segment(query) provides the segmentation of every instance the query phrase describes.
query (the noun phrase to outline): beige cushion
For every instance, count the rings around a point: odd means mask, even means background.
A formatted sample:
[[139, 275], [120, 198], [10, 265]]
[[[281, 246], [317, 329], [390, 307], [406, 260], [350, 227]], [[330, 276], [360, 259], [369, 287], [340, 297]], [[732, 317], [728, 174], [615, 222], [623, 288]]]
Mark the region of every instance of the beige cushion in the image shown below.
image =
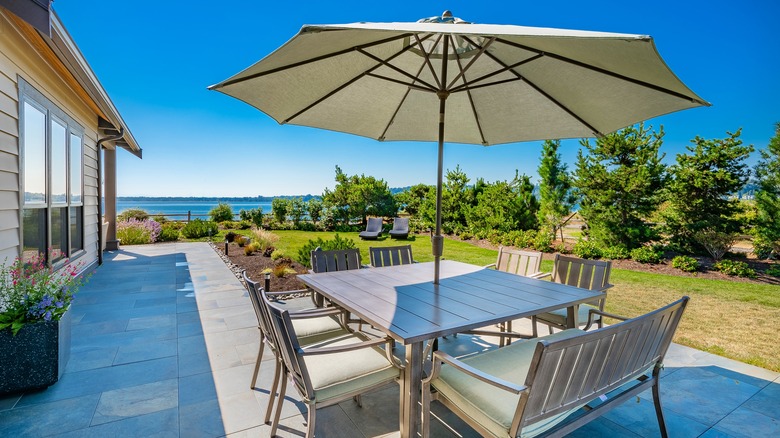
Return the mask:
[[[304, 356], [304, 360], [308, 371], [317, 404], [335, 398], [341, 398], [346, 394], [362, 391], [385, 382], [391, 382], [399, 378], [400, 370], [391, 365], [382, 349], [370, 347], [346, 352], [320, 355]], [[348, 335], [340, 338], [322, 342], [308, 347], [328, 347], [353, 344], [364, 340], [354, 335]]]
[[300, 319], [293, 319], [292, 321], [295, 332], [301, 345], [309, 345], [322, 340], [345, 334], [346, 332], [339, 322], [333, 317], [324, 317]]
[[[566, 326], [567, 308], [563, 308], [536, 315], [537, 320], [542, 321], [547, 321], [560, 326]], [[593, 306], [585, 305], [580, 305], [578, 308], [578, 320], [580, 325], [583, 325], [587, 323], [588, 319], [589, 310], [594, 308]], [[601, 318], [598, 314], [593, 321], [597, 321]]]
[[[439, 377], [430, 383], [439, 393], [439, 397], [444, 397], [464, 411], [473, 421], [484, 426], [497, 436], [507, 436], [519, 401], [519, 396], [506, 392], [461, 372], [455, 368], [444, 364]], [[525, 381], [538, 340], [552, 340], [570, 338], [582, 333], [580, 329], [571, 329], [540, 338], [519, 342], [514, 342], [508, 346], [464, 359], [463, 362], [485, 373], [516, 384], [524, 385]], [[543, 432], [561, 421], [576, 409], [525, 427], [521, 432], [521, 437], [531, 437]]]
[[304, 297], [299, 297], [273, 301], [274, 304], [292, 312], [303, 310], [308, 310], [317, 308], [312, 300], [311, 296], [302, 296]]

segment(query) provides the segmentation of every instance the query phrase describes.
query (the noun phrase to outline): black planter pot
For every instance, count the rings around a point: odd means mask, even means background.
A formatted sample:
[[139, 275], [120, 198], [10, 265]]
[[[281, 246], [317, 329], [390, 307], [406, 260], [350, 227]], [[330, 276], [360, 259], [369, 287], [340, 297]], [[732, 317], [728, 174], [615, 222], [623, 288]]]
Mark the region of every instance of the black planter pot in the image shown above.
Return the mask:
[[71, 337], [71, 316], [69, 311], [58, 321], [42, 322], [25, 325], [14, 337], [10, 329], [0, 330], [0, 395], [8, 394], [47, 387], [57, 382], [62, 375], [70, 355]]

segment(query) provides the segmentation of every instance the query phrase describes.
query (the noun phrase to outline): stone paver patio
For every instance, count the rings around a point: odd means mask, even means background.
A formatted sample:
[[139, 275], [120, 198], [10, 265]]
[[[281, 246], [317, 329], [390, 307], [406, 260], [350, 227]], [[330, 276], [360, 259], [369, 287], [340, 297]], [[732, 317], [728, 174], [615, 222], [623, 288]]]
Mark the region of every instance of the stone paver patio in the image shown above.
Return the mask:
[[[265, 355], [258, 390], [249, 389], [259, 338], [255, 316], [245, 289], [207, 243], [177, 243], [129, 247], [106, 255], [106, 260], [78, 294], [73, 306], [73, 346], [66, 373], [58, 383], [44, 391], [0, 398], [0, 437], [72, 436], [205, 437], [268, 437], [270, 427], [261, 423], [274, 366]], [[672, 437], [747, 437], [780, 436], [780, 374], [678, 345], [671, 346], [660, 387], [667, 423]], [[398, 387], [363, 396], [363, 408], [350, 401], [318, 411], [317, 437], [364, 437], [398, 435]], [[642, 437], [659, 435], [650, 394], [643, 394], [572, 434], [576, 436]], [[303, 437], [305, 407], [289, 393], [282, 415], [280, 436]], [[476, 436], [475, 432], [443, 408], [435, 405], [434, 437]], [[495, 339], [460, 336], [440, 341], [440, 348], [456, 356], [495, 347]]]

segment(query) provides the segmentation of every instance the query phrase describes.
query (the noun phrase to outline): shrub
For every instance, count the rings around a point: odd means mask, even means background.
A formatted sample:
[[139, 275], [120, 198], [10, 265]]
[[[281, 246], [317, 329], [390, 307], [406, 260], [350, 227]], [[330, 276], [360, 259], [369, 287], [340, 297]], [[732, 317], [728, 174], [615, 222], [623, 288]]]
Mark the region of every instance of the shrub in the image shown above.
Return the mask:
[[588, 240], [581, 240], [576, 243], [572, 249], [573, 254], [581, 258], [590, 259], [596, 259], [601, 257], [602, 253], [601, 249], [595, 242]]
[[644, 246], [633, 249], [631, 252], [631, 259], [640, 263], [646, 263], [655, 264], [660, 263], [663, 254], [649, 246]]
[[224, 221], [220, 222], [220, 225], [225, 229], [238, 229], [241, 223], [237, 221], [227, 220], [228, 221]]
[[242, 221], [238, 222], [238, 229], [243, 230], [249, 229], [252, 228], [252, 222], [247, 220], [240, 220]]
[[263, 273], [270, 272], [278, 278], [282, 278], [289, 274], [294, 274], [297, 272], [290, 267], [290, 263], [279, 263], [272, 268], [264, 270]]
[[162, 225], [160, 234], [157, 239], [162, 242], [177, 241], [179, 237], [181, 227], [177, 223], [171, 222], [167, 222]]
[[231, 231], [225, 234], [225, 240], [228, 242], [233, 242], [235, 239], [237, 235], [237, 234]]
[[751, 268], [745, 262], [729, 260], [728, 259], [722, 260], [714, 264], [713, 268], [727, 275], [742, 277], [755, 278], [756, 276], [755, 270]]
[[251, 240], [246, 237], [241, 235], [237, 235], [234, 239], [234, 240], [239, 247], [243, 247], [247, 244], [251, 242]]
[[549, 233], [543, 232], [538, 232], [534, 238], [532, 244], [533, 249], [544, 252], [549, 252], [552, 242], [552, 237]]
[[271, 257], [274, 252], [275, 252], [276, 248], [272, 246], [269, 246], [263, 250], [263, 256], [267, 257]]
[[570, 252], [566, 246], [564, 242], [561, 242], [554, 247], [554, 251], [557, 252], [561, 254], [569, 254]]
[[149, 219], [149, 214], [145, 211], [141, 209], [137, 208], [128, 209], [117, 215], [117, 221], [122, 222], [127, 221], [131, 219], [135, 219], [138, 221], [143, 221]]
[[253, 242], [244, 246], [244, 254], [248, 256], [259, 250], [259, 245], [257, 242]]
[[211, 221], [205, 221], [201, 219], [194, 219], [188, 223], [181, 229], [181, 233], [187, 238], [192, 239], [204, 237], [209, 236], [207, 237], [215, 236], [218, 232], [218, 227], [216, 223]]
[[737, 235], [734, 233], [728, 233], [712, 230], [703, 230], [694, 235], [694, 240], [705, 248], [715, 261], [721, 260], [726, 253], [730, 250], [736, 241]]
[[209, 212], [212, 222], [216, 222], [233, 221], [234, 215], [232, 208], [229, 204], [220, 202]]
[[163, 215], [160, 214], [156, 215], [152, 215], [151, 218], [153, 220], [156, 222], [157, 222], [162, 225], [167, 223], [170, 221]]
[[271, 259], [275, 261], [284, 257], [285, 257], [284, 251], [276, 249], [278, 250], [274, 250], [271, 255]]
[[311, 263], [310, 259], [312, 251], [319, 247], [323, 250], [349, 249], [357, 247], [355, 243], [352, 239], [343, 239], [337, 233], [332, 240], [323, 240], [322, 238], [312, 239], [307, 242], [303, 247], [298, 250], [297, 261], [307, 267], [311, 268]]
[[603, 258], [611, 260], [619, 260], [628, 259], [631, 255], [628, 249], [624, 246], [620, 245], [608, 247], [601, 250]]
[[672, 266], [685, 272], [696, 272], [699, 268], [699, 262], [694, 258], [689, 256], [681, 255], [673, 258], [672, 261]]
[[780, 265], [774, 265], [767, 269], [766, 268], [765, 274], [776, 277], [780, 277]]
[[270, 231], [265, 230], [261, 229], [256, 229], [258, 230], [253, 230], [254, 239], [258, 244], [260, 250], [265, 251], [269, 247], [273, 246], [273, 244], [279, 240], [279, 236]]
[[152, 220], [145, 220], [141, 221], [131, 218], [129, 220], [118, 222], [116, 228], [117, 238], [120, 239], [121, 243], [126, 245], [147, 244], [154, 243], [160, 234], [161, 230], [161, 225]]

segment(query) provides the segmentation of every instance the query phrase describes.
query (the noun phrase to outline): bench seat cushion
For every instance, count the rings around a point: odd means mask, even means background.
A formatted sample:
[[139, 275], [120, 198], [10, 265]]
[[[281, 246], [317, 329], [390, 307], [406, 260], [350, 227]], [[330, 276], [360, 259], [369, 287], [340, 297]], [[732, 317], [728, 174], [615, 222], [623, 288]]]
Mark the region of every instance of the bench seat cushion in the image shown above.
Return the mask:
[[[507, 436], [519, 401], [519, 396], [501, 390], [459, 371], [453, 367], [443, 364], [439, 377], [430, 383], [438, 392], [440, 398], [445, 398], [459, 407], [477, 423], [487, 427], [495, 436]], [[584, 332], [578, 329], [570, 329], [551, 335], [519, 342], [513, 342], [511, 345], [461, 360], [466, 364], [488, 374], [519, 385], [524, 385], [538, 340], [554, 340], [574, 337]], [[526, 427], [521, 432], [521, 437], [532, 437], [552, 427], [578, 408], [573, 410]]]

